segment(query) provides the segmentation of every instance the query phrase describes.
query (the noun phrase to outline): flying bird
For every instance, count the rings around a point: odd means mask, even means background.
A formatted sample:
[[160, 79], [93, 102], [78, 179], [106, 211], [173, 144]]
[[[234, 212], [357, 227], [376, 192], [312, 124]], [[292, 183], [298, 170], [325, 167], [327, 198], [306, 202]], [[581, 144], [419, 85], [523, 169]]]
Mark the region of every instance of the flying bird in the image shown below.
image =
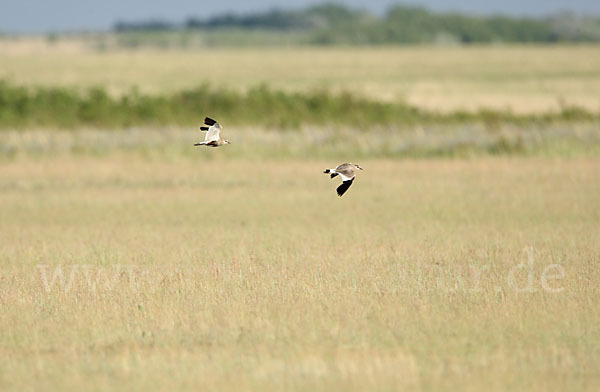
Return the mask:
[[204, 141], [194, 144], [194, 146], [202, 146], [217, 147], [221, 146], [225, 144], [230, 144], [229, 140], [225, 140], [220, 137], [221, 127], [219, 123], [212, 119], [207, 116], [204, 121], [205, 126], [200, 127], [201, 131], [207, 131]]
[[355, 178], [355, 169], [364, 170], [357, 164], [345, 163], [338, 166], [334, 169], [327, 169], [323, 172], [330, 175], [331, 179], [339, 175], [343, 181], [341, 185], [336, 188], [338, 196], [342, 196], [348, 189], [352, 184]]

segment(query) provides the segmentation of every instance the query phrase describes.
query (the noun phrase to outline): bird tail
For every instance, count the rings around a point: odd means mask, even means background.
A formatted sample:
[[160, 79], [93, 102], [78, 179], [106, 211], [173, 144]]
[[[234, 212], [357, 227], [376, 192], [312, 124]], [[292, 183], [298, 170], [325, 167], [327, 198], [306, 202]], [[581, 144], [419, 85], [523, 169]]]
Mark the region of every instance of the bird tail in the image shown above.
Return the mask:
[[208, 131], [209, 127], [201, 126], [200, 129], [202, 131]]
[[322, 173], [329, 174], [330, 174], [330, 178], [333, 178], [337, 176], [339, 174], [335, 172], [336, 171], [331, 169], [327, 169]]

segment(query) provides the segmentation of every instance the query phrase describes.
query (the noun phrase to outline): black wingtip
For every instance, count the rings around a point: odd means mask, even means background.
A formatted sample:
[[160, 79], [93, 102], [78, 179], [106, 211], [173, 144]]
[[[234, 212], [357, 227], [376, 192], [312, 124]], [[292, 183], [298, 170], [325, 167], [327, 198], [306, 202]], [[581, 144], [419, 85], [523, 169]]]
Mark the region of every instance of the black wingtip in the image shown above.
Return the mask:
[[337, 187], [336, 191], [339, 197], [341, 197], [348, 189], [352, 184], [354, 180], [354, 177], [353, 179], [342, 182], [342, 184], [341, 185]]
[[201, 126], [200, 129], [202, 131], [208, 131], [209, 127]]
[[204, 123], [207, 125], [211, 126], [215, 124], [217, 122], [211, 118], [207, 117], [205, 117]]

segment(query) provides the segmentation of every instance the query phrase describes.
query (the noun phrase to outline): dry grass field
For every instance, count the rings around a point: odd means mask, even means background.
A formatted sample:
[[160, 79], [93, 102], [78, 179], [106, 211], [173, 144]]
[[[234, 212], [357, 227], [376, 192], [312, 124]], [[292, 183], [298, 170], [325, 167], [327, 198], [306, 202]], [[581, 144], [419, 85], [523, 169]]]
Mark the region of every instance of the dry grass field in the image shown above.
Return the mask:
[[[102, 391], [127, 390], [246, 390], [341, 391], [358, 390], [479, 391], [598, 391], [600, 385], [600, 130], [595, 122], [569, 123], [466, 123], [413, 126], [402, 124], [359, 129], [301, 124], [297, 129], [225, 126], [223, 132], [234, 144], [218, 149], [194, 149], [199, 131], [172, 126], [113, 130], [0, 129], [0, 391], [79, 390]], [[531, 113], [556, 109], [563, 103], [600, 111], [600, 51], [595, 46], [434, 48], [430, 47], [381, 48], [209, 49], [205, 51], [92, 51], [76, 40], [53, 43], [30, 39], [0, 40], [0, 77], [24, 85], [103, 86], [115, 95], [137, 86], [141, 91], [155, 93], [178, 91], [204, 82], [241, 90], [264, 82], [273, 88], [298, 91], [313, 88], [344, 89], [381, 100], [405, 99], [421, 107], [447, 111], [488, 107]], [[347, 160], [365, 168], [342, 199], [334, 194], [337, 184], [321, 171]]]
[[524, 390], [531, 391], [598, 390], [600, 386], [600, 224], [600, 161], [597, 157], [565, 158], [492, 157], [473, 159], [391, 160], [366, 159], [358, 162], [365, 168], [343, 199], [334, 195], [335, 182], [320, 172], [337, 160], [266, 160], [231, 158], [226, 151], [205, 149], [188, 156], [146, 156], [119, 151], [100, 157], [73, 154], [22, 156], [0, 162], [0, 258], [0, 388], [4, 391], [65, 390], [379, 390]]
[[80, 42], [73, 40], [50, 44], [41, 40], [29, 39], [11, 40], [0, 40], [0, 78], [7, 78], [15, 83], [33, 85], [56, 85], [81, 87], [99, 85], [117, 94], [136, 85], [139, 91], [157, 93], [180, 90], [208, 82], [214, 85], [240, 90], [263, 83], [278, 89], [299, 90], [322, 88], [353, 91], [361, 95], [381, 100], [401, 99], [424, 108], [445, 111], [460, 109], [510, 109], [518, 113], [529, 113], [559, 109], [563, 105], [575, 105], [595, 112], [600, 111], [600, 53], [597, 46], [495, 46], [473, 47], [329, 48], [294, 48], [177, 50], [97, 51], [88, 49]]

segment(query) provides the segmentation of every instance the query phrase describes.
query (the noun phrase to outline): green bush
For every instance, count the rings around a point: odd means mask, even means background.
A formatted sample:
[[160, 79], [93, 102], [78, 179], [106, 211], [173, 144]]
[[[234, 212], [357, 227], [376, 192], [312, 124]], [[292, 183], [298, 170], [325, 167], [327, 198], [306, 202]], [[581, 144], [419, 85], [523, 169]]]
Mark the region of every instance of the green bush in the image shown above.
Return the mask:
[[122, 128], [145, 125], [169, 125], [194, 126], [202, 122], [205, 115], [227, 119], [228, 124], [257, 125], [281, 128], [296, 128], [305, 124], [325, 125], [336, 124], [366, 128], [373, 126], [480, 122], [493, 130], [504, 123], [545, 123], [559, 121], [598, 121], [600, 116], [580, 108], [566, 106], [559, 112], [553, 112], [540, 115], [517, 115], [508, 111], [483, 110], [475, 113], [461, 112], [442, 114], [422, 110], [400, 101], [392, 102], [373, 101], [345, 92], [335, 94], [323, 89], [303, 93], [276, 91], [265, 85], [260, 85], [241, 93], [226, 89], [214, 88], [207, 84], [168, 95], [146, 95], [134, 89], [119, 97], [110, 96], [103, 88], [95, 87], [83, 92], [59, 87], [29, 87], [17, 86], [5, 81], [0, 81], [0, 129], [41, 127], [72, 128], [83, 127]]

